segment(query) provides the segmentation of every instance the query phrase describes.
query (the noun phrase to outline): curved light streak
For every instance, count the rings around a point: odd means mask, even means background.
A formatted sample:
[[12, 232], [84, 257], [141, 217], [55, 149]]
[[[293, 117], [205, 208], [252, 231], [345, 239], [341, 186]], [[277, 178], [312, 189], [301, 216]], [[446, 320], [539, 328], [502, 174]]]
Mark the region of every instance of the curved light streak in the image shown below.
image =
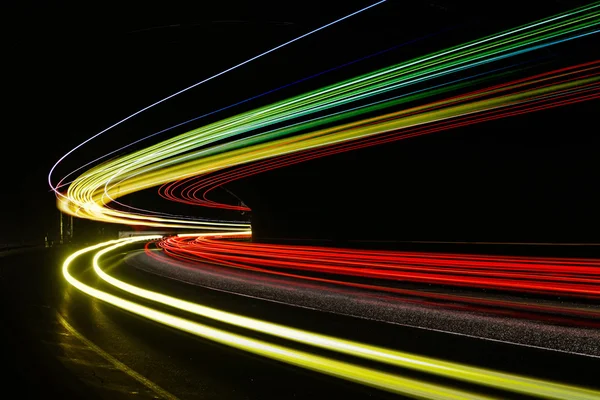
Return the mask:
[[[381, 134], [361, 139], [320, 148], [302, 151], [283, 156], [279, 156], [250, 164], [246, 164], [208, 175], [201, 175], [164, 184], [159, 188], [159, 195], [168, 200], [194, 205], [243, 211], [250, 211], [249, 207], [221, 203], [209, 200], [207, 196], [209, 192], [226, 184], [252, 175], [322, 157], [367, 147], [373, 146], [422, 135], [512, 116], [566, 105], [594, 99], [596, 95], [577, 91], [575, 97], [567, 97], [563, 94], [537, 101], [530, 101], [522, 105], [504, 107], [481, 113], [443, 120], [438, 123], [425, 124], [389, 134]], [[564, 77], [576, 73], [579, 68], [591, 73], [600, 66], [597, 62], [565, 69], [560, 72], [560, 76]], [[556, 71], [521, 80], [519, 84], [537, 78], [544, 78], [535, 82], [542, 83], [551, 79], [553, 74], [559, 75]]]
[[[141, 138], [90, 161], [65, 175], [54, 188], [59, 189], [70, 184], [72, 182], [65, 182], [66, 178], [72, 175], [78, 171], [86, 167], [94, 164], [112, 155], [122, 151], [130, 147], [150, 138], [188, 124], [206, 117], [229, 109], [276, 92], [278, 91], [309, 80], [314, 78], [343, 68], [362, 61], [385, 53], [407, 45], [436, 35], [438, 34], [430, 34], [377, 52], [370, 55], [353, 60], [332, 68], [327, 69], [307, 77], [302, 78], [296, 81], [245, 99], [229, 105], [176, 124], [149, 135], [145, 137]], [[447, 29], [441, 32], [446, 32], [452, 29]]]
[[[489, 397], [416, 380], [403, 378], [399, 376], [309, 353], [303, 352], [214, 328], [159, 311], [93, 288], [77, 280], [68, 270], [75, 259], [85, 253], [101, 249], [93, 257], [93, 270], [106, 282], [133, 295], [198, 315], [255, 331], [313, 346], [392, 365], [484, 386], [550, 399], [600, 399], [600, 392], [594, 390], [480, 368], [415, 355], [280, 325], [223, 311], [140, 288], [126, 283], [109, 275], [100, 268], [99, 261], [102, 256], [123, 246], [138, 241], [156, 240], [159, 236], [148, 236], [104, 242], [78, 251], [69, 256], [63, 265], [63, 275], [73, 286], [89, 295], [126, 310], [166, 325], [206, 338], [267, 357], [396, 393], [435, 399], [481, 399]], [[232, 235], [247, 234], [239, 232]]]
[[358, 14], [385, 2], [386, 0], [381, 0], [377, 2], [361, 9], [336, 20], [295, 38], [275, 47], [225, 70], [202, 80], [194, 84], [176, 92], [166, 97], [143, 108], [121, 120], [113, 124], [107, 128], [89, 138], [69, 151], [58, 160], [52, 167], [48, 175], [48, 184], [58, 195], [57, 186], [52, 185], [52, 175], [58, 164], [75, 151], [95, 138], [147, 110], [187, 91], [236, 69], [266, 55], [315, 33]]
[[[194, 176], [254, 161], [367, 137], [383, 133], [389, 133], [430, 123], [492, 110], [504, 107], [512, 107], [534, 101], [550, 99], [559, 94], [577, 93], [582, 87], [597, 91], [598, 76], [592, 76], [573, 81], [562, 81], [546, 87], [534, 87], [528, 90], [514, 91], [535, 83], [545, 83], [546, 78], [491, 89], [400, 111], [366, 119], [356, 122], [263, 143], [252, 145], [254, 138], [241, 140], [249, 145], [223, 153], [185, 162], [185, 156], [173, 156], [181, 162], [167, 161], [176, 165], [168, 166], [161, 162], [135, 170], [124, 165], [133, 165], [128, 159], [112, 168], [101, 166], [92, 170], [69, 188], [70, 198], [76, 200], [71, 203], [59, 203], [61, 209], [66, 212], [74, 212], [67, 207], [75, 205], [77, 213], [87, 196], [87, 211], [89, 217], [110, 218], [131, 218], [130, 214], [103, 208], [107, 180], [112, 179], [114, 169], [118, 168], [125, 177], [120, 184], [111, 188], [116, 197], [189, 176]], [[147, 217], [147, 221], [157, 221], [156, 226], [161, 226], [160, 221], [178, 223], [178, 227], [184, 226], [194, 227], [193, 221], [166, 220], [155, 217]], [[204, 223], [203, 228], [211, 227], [235, 230], [236, 223]], [[126, 167], [132, 170], [127, 174], [122, 173]], [[496, 97], [484, 98], [492, 95]]]
[[[127, 224], [197, 229], [238, 230], [250, 227], [245, 222], [195, 221], [132, 214], [112, 209], [109, 204], [124, 195], [179, 179], [212, 172], [244, 163], [357, 139], [458, 116], [470, 114], [529, 100], [519, 94], [472, 102], [468, 105], [442, 108], [443, 104], [435, 104], [436, 109], [410, 109], [421, 115], [408, 115], [402, 112], [342, 125], [332, 128], [303, 133], [306, 129], [317, 128], [324, 120], [311, 124], [301, 123], [260, 133], [211, 147], [211, 143], [307, 116], [318, 111], [325, 111], [417, 83], [534, 50], [596, 32], [593, 28], [600, 23], [599, 3], [580, 9], [423, 57], [248, 112], [194, 130], [145, 149], [101, 165], [83, 174], [70, 185], [65, 197], [58, 199], [59, 208], [64, 212], [86, 218]], [[381, 118], [396, 118], [395, 123], [385, 123]], [[529, 95], [544, 95], [534, 90]]]
[[[145, 247], [145, 255], [157, 261], [162, 266], [160, 275], [167, 278], [179, 280], [178, 269], [188, 270], [190, 267], [199, 271], [223, 269], [222, 276], [225, 280], [230, 275], [234, 281], [237, 274], [229, 274], [227, 268], [249, 272], [243, 275], [247, 288], [277, 285], [285, 291], [292, 279], [294, 287], [318, 287], [320, 291], [339, 293], [338, 288], [356, 289], [370, 296], [388, 299], [399, 304], [408, 303], [437, 308], [474, 311], [486, 315], [496, 315], [519, 319], [535, 320], [567, 326], [577, 326], [589, 328], [600, 328], [600, 310], [583, 306], [568, 305], [561, 302], [539, 302], [535, 299], [498, 297], [487, 294], [465, 293], [454, 293], [442, 290], [423, 290], [377, 281], [348, 279], [342, 274], [336, 274], [330, 277], [316, 276], [308, 271], [289, 271], [285, 268], [256, 266], [245, 263], [227, 261], [211, 255], [212, 251], [208, 251], [201, 255], [194, 253], [195, 243], [189, 243], [189, 253], [170, 252], [164, 243], [172, 238], [155, 242], [158, 248], [165, 248], [165, 252], [157, 252], [147, 243]], [[186, 238], [179, 234], [181, 240], [205, 242], [219, 246], [223, 238], [220, 234]], [[290, 253], [287, 259], [294, 260], [293, 254], [303, 250], [310, 251], [313, 246], [291, 246], [283, 248]], [[352, 249], [326, 247], [329, 252], [352, 256]], [[433, 258], [440, 253], [414, 253], [414, 257]], [[464, 259], [469, 263], [471, 256], [451, 254], [450, 258], [457, 260]], [[243, 253], [244, 249], [236, 249], [234, 245], [228, 252], [235, 255]], [[474, 255], [493, 264], [494, 256]], [[560, 258], [553, 261], [560, 263], [571, 260]], [[250, 233], [246, 236], [235, 236], [240, 239], [250, 239]], [[407, 256], [411, 253], [399, 252], [396, 254]], [[363, 256], [358, 258], [364, 259], [369, 256], [367, 251]], [[229, 244], [243, 243], [236, 240]], [[281, 299], [281, 303], [290, 303], [284, 299]], [[587, 260], [574, 259], [579, 263]], [[234, 290], [232, 293], [243, 294]], [[265, 300], [273, 300], [271, 296]], [[246, 242], [249, 247], [253, 244]]]
[[[105, 242], [79, 250], [68, 257], [63, 264], [62, 273], [66, 280], [77, 289], [88, 295], [124, 310], [162, 324], [191, 334], [258, 355], [328, 375], [384, 390], [417, 398], [424, 398], [442, 400], [456, 400], [460, 399], [479, 400], [490, 400], [494, 398], [484, 395], [451, 388], [441, 385], [409, 378], [314, 354], [275, 344], [219, 329], [157, 310], [94, 288], [79, 281], [70, 272], [69, 267], [81, 255], [101, 249], [95, 256], [96, 257], [121, 246], [138, 241], [156, 240], [159, 236], [144, 236]], [[582, 400], [594, 399], [582, 389], [574, 389], [573, 393], [577, 393]]]
[[[429, 253], [375, 250], [363, 250], [313, 246], [279, 245], [216, 240], [221, 236], [206, 234], [195, 237], [173, 236], [156, 243], [168, 256], [194, 262], [203, 262], [270, 274], [343, 284], [344, 280], [334, 277], [356, 277], [374, 279], [391, 282], [416, 282], [452, 286], [485, 288], [505, 291], [549, 294], [569, 297], [600, 298], [600, 260], [596, 259], [473, 255], [452, 253]], [[599, 310], [588, 310], [556, 308], [563, 313], [573, 312], [579, 315], [598, 318], [600, 314]], [[395, 291], [383, 285], [369, 284], [363, 285], [351, 282], [351, 286]], [[331, 278], [314, 278], [310, 273], [325, 274]], [[249, 231], [246, 235], [238, 234], [237, 238], [250, 238]], [[412, 291], [397, 290], [399, 293]]]

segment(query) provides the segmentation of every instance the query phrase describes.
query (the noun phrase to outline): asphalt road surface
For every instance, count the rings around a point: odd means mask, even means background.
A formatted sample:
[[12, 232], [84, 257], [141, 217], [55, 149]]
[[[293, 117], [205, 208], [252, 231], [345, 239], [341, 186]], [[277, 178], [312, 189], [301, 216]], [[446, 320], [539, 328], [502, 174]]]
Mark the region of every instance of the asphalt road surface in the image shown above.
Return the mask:
[[[398, 396], [253, 355], [204, 340], [135, 316], [89, 297], [68, 286], [59, 270], [65, 257], [76, 249], [65, 246], [8, 254], [0, 257], [0, 290], [2, 313], [2, 389], [4, 398], [77, 398], [100, 399], [143, 398], [215, 399], [304, 399], [327, 398], [363, 399], [390, 399]], [[554, 351], [371, 320], [355, 316], [294, 306], [166, 279], [123, 262], [124, 254], [114, 264], [113, 272], [133, 283], [142, 283], [147, 287], [160, 287], [165, 292], [200, 301], [204, 304], [302, 328], [434, 357], [599, 389], [600, 358]], [[93, 273], [85, 261], [74, 270], [80, 280], [107, 288]], [[417, 373], [407, 371], [407, 376], [420, 377]], [[504, 397], [490, 389], [487, 394]], [[570, 340], [558, 336], [556, 340]]]

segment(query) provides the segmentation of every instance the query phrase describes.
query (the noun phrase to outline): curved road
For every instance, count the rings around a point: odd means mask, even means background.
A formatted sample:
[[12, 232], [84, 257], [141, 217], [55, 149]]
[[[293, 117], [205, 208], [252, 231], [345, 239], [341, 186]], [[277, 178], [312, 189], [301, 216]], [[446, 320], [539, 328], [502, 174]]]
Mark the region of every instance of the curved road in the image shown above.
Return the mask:
[[[251, 399], [312, 398], [382, 399], [399, 397], [388, 393], [287, 365], [209, 342], [135, 316], [93, 299], [68, 286], [60, 274], [60, 266], [65, 257], [76, 249], [66, 246], [11, 255], [0, 259], [0, 279], [3, 313], [4, 389], [31, 398], [54, 395], [64, 398], [112, 398]], [[600, 359], [488, 341], [306, 309], [236, 295], [164, 279], [124, 264], [122, 254], [115, 258], [111, 273], [149, 287], [160, 285], [164, 292], [192, 299], [201, 299], [204, 304], [312, 330], [444, 359], [598, 389], [600, 385], [597, 376]], [[83, 259], [73, 270], [82, 281], [108, 290]], [[507, 398], [505, 394], [490, 390], [484, 393], [499, 398]], [[406, 376], [420, 378], [418, 373], [406, 372]]]

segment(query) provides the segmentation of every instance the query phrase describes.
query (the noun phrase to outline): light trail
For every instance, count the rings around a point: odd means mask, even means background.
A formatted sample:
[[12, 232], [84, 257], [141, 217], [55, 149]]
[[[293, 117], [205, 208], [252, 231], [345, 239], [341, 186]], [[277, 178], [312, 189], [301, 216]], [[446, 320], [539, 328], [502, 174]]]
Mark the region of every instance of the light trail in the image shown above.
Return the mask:
[[[65, 260], [62, 270], [64, 278], [76, 288], [88, 295], [124, 310], [170, 327], [207, 339], [245, 351], [300, 367], [390, 392], [420, 398], [447, 400], [469, 399], [474, 400], [491, 400], [493, 397], [451, 388], [441, 385], [418, 380], [361, 366], [306, 352], [218, 329], [148, 307], [91, 287], [76, 279], [70, 272], [69, 267], [81, 255], [98, 250], [94, 259], [107, 252], [130, 243], [158, 239], [157, 235], [109, 241], [85, 248], [74, 253]], [[572, 394], [577, 394], [580, 399], [595, 399], [594, 391], [578, 388], [564, 387]]]
[[[59, 189], [70, 184], [72, 182], [66, 182], [66, 178], [70, 177], [78, 171], [94, 164], [112, 155], [123, 151], [130, 147], [150, 138], [188, 124], [229, 109], [242, 104], [249, 102], [292, 86], [351, 65], [365, 60], [388, 52], [424, 39], [437, 35], [438, 34], [431, 34], [397, 45], [364, 57], [359, 58], [343, 64], [300, 79], [296, 81], [262, 93], [229, 105], [176, 124], [130, 143], [103, 155], [81, 166], [67, 174], [63, 178], [54, 188]], [[446, 32], [452, 29], [448, 29], [441, 32]]]
[[[140, 268], [161, 277], [230, 293], [298, 307], [327, 310], [338, 314], [356, 316], [372, 319], [362, 311], [347, 313], [339, 307], [322, 307], [323, 303], [309, 300], [304, 296], [296, 296], [297, 292], [321, 293], [329, 298], [334, 298], [345, 292], [358, 301], [373, 299], [376, 303], [383, 300], [386, 305], [403, 308], [412, 305], [434, 312], [455, 311], [468, 311], [487, 316], [506, 317], [515, 320], [535, 321], [565, 327], [600, 328], [600, 310], [591, 306], [575, 302], [566, 303], [561, 299], [524, 298], [521, 294], [512, 295], [506, 292], [490, 293], [479, 293], [469, 288], [458, 293], [450, 288], [415, 287], [398, 282], [387, 285], [383, 282], [363, 279], [349, 279], [341, 275], [333, 275], [328, 278], [301, 271], [294, 272], [265, 267], [253, 267], [247, 264], [219, 264], [217, 260], [199, 259], [164, 254], [154, 247], [154, 243], [147, 243], [144, 252], [148, 265], [136, 257], [134, 262], [141, 262]], [[396, 325], [403, 324], [393, 317], [374, 319]], [[217, 236], [204, 236], [202, 240], [222, 240]], [[478, 339], [490, 340], [489, 336], [474, 335]], [[407, 324], [422, 329], [431, 329], [421, 325]], [[541, 345], [537, 347], [547, 350], [557, 349]], [[587, 356], [593, 355], [583, 352], [571, 352]], [[433, 253], [420, 253], [428, 256]], [[513, 344], [518, 342], [508, 341]]]
[[[346, 113], [342, 116], [333, 114], [313, 121], [303, 122], [299, 120], [317, 112], [334, 111], [374, 96], [386, 95], [394, 90], [440, 78], [466, 70], [594, 33], [600, 22], [600, 4], [594, 4], [582, 8], [469, 43], [422, 57], [248, 112], [193, 130], [150, 147], [93, 168], [76, 179], [69, 187], [65, 197], [58, 197], [58, 206], [64, 212], [80, 217], [116, 223], [190, 229], [227, 230], [248, 229], [249, 225], [241, 221], [195, 221], [120, 211], [110, 207], [119, 197], [176, 180], [213, 172], [241, 164], [392, 132], [415, 126], [529, 101], [534, 97], [546, 95], [543, 89], [537, 92], [533, 89], [527, 94], [515, 94], [516, 97], [504, 96], [463, 105], [436, 104], [436, 108], [424, 109], [413, 108], [414, 116], [402, 111], [359, 122], [347, 122], [334, 128], [319, 129], [323, 124], [355, 117], [373, 109], [367, 108]], [[241, 139], [234, 139], [240, 135], [283, 123], [293, 124], [252, 135]], [[222, 144], [210, 146], [225, 139], [230, 140]], [[402, 104], [406, 100], [401, 101], [387, 106]], [[396, 122], [384, 121], [393, 117]]]
[[[106, 282], [133, 295], [218, 321], [313, 346], [391, 365], [494, 388], [551, 399], [600, 399], [600, 392], [594, 390], [454, 363], [397, 351], [306, 331], [226, 312], [140, 288], [116, 279], [102, 270], [99, 261], [102, 256], [123, 246], [138, 241], [156, 240], [160, 237], [150, 236], [105, 242], [79, 251], [69, 256], [63, 265], [63, 275], [74, 286], [85, 293], [126, 310], [181, 330], [270, 358], [369, 385], [381, 389], [411, 396], [435, 399], [480, 399], [489, 397], [474, 393], [451, 389], [439, 385], [411, 379], [312, 354], [234, 334], [155, 310], [90, 287], [77, 280], [69, 271], [69, 267], [77, 257], [88, 252], [99, 250], [93, 257], [93, 270]], [[229, 236], [244, 235], [248, 232], [237, 232]]]
[[[594, 76], [573, 81], [558, 82], [551, 86], [539, 88], [535, 87], [525, 91], [509, 93], [527, 84], [520, 84], [434, 103], [339, 126], [334, 128], [329, 128], [263, 143], [251, 145], [252, 139], [244, 139], [249, 145], [235, 150], [187, 162], [181, 161], [170, 167], [165, 166], [159, 169], [155, 166], [143, 167], [138, 171], [131, 167], [121, 167], [121, 174], [124, 168], [129, 168], [128, 182], [123, 181], [112, 190], [121, 195], [175, 180], [183, 176], [192, 176], [250, 162], [310, 149], [333, 145], [382, 133], [392, 133], [404, 129], [449, 119], [493, 110], [503, 107], [514, 107], [535, 101], [554, 101], [558, 103], [556, 95], [568, 96], [579, 95], [580, 86], [591, 92], [591, 96], [581, 98], [593, 98], [598, 88], [598, 76]], [[102, 208], [96, 201], [104, 203], [105, 191], [102, 187], [104, 181], [112, 176], [113, 171], [103, 166], [94, 170], [82, 180], [71, 185], [69, 190], [73, 199], [91, 197], [85, 210], [92, 219], [106, 216], [109, 221], [126, 221], [133, 224], [135, 217], [119, 211]], [[160, 226], [161, 221], [178, 223], [164, 226], [187, 227], [194, 227], [193, 221], [167, 220], [149, 216], [144, 224], [150, 225], [152, 220], [158, 222], [153, 226]], [[235, 230], [236, 223], [214, 223], [204, 222], [201, 228], [221, 228]], [[73, 212], [68, 207], [74, 203], [59, 203], [64, 212]], [[491, 98], [484, 97], [504, 91], [504, 93]], [[91, 183], [89, 179], [93, 179], [98, 183]], [[76, 210], [81, 215], [80, 206]]]
[[48, 175], [48, 184], [54, 190], [57, 195], [61, 195], [57, 189], [60, 185], [60, 181], [55, 187], [52, 183], [52, 175], [58, 164], [75, 151], [97, 137], [119, 125], [129, 120], [147, 110], [196, 87], [223, 75], [264, 56], [322, 30], [333, 25], [365, 11], [383, 3], [388, 0], [381, 0], [377, 2], [345, 16], [286, 42], [238, 64], [189, 86], [143, 108], [121, 120], [115, 123], [81, 143], [61, 157], [52, 167]]
[[[519, 293], [525, 292], [547, 294], [568, 297], [600, 298], [600, 260], [596, 259], [475, 255], [451, 253], [434, 253], [347, 249], [341, 248], [290, 245], [272, 245], [220, 240], [231, 236], [205, 234], [198, 236], [173, 236], [157, 242], [157, 246], [171, 257], [195, 263], [206, 263], [267, 274], [325, 283], [405, 296], [481, 306], [501, 314], [497, 309], [517, 310], [554, 316], [546, 319], [573, 324], [565, 316], [589, 319], [596, 321], [600, 318], [600, 310], [556, 305], [549, 305], [493, 299], [483, 297], [431, 292], [385, 285], [374, 280], [387, 281], [391, 284], [413, 282], [462, 287], [480, 287]], [[370, 278], [366, 283], [347, 280], [348, 277]], [[235, 235], [236, 238], [251, 238], [249, 233]], [[587, 322], [588, 326], [599, 327], [599, 322]], [[324, 272], [328, 277], [314, 276]]]
[[[574, 96], [559, 93], [555, 96], [527, 102], [522, 105], [510, 106], [473, 115], [469, 114], [455, 118], [447, 119], [437, 123], [426, 124], [389, 134], [381, 134], [353, 141], [272, 158], [250, 164], [246, 164], [208, 175], [197, 176], [164, 184], [159, 189], [159, 195], [168, 200], [193, 205], [244, 211], [251, 211], [248, 207], [215, 202], [208, 199], [208, 193], [228, 183], [256, 174], [326, 156], [414, 137], [422, 135], [513, 116], [529, 112], [538, 111], [590, 100], [597, 98], [597, 88], [590, 93], [587, 88], [587, 93], [577, 90]], [[541, 83], [547, 83], [553, 79], [569, 77], [582, 73], [587, 75], [597, 74], [600, 67], [600, 62], [594, 62], [583, 65], [556, 71], [548, 72], [532, 77], [517, 81], [516, 85], [528, 84], [537, 85]], [[475, 93], [483, 94], [499, 89], [494, 87], [487, 90], [479, 90]], [[510, 85], [503, 85], [505, 90]]]

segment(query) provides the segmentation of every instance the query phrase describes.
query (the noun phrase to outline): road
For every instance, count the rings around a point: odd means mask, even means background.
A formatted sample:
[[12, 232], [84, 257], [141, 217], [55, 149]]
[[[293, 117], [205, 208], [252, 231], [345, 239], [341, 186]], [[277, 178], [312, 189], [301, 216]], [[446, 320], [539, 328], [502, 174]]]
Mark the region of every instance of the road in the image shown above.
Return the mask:
[[[0, 259], [0, 277], [3, 319], [3, 390], [27, 398], [41, 397], [117, 399], [124, 398], [235, 399], [312, 399], [316, 398], [379, 399], [403, 398], [396, 395], [257, 356], [184, 333], [130, 314], [79, 292], [64, 281], [60, 269], [63, 259], [76, 249], [66, 246], [9, 255]], [[168, 280], [135, 268], [127, 267], [121, 254], [114, 261], [114, 272], [129, 282], [143, 284], [147, 287], [159, 286], [168, 293], [177, 293], [180, 297], [201, 300], [203, 304], [319, 332], [433, 357], [598, 389], [600, 385], [597, 376], [600, 359], [596, 358], [534, 348], [382, 322], [262, 300]], [[81, 280], [108, 290], [88, 266], [89, 259], [79, 264], [74, 271]], [[478, 391], [499, 398], [507, 398], [506, 394], [490, 389]], [[405, 370], [405, 376], [421, 378], [425, 375]], [[447, 379], [427, 377], [430, 382], [447, 383]], [[462, 387], [453, 381], [452, 387]]]

